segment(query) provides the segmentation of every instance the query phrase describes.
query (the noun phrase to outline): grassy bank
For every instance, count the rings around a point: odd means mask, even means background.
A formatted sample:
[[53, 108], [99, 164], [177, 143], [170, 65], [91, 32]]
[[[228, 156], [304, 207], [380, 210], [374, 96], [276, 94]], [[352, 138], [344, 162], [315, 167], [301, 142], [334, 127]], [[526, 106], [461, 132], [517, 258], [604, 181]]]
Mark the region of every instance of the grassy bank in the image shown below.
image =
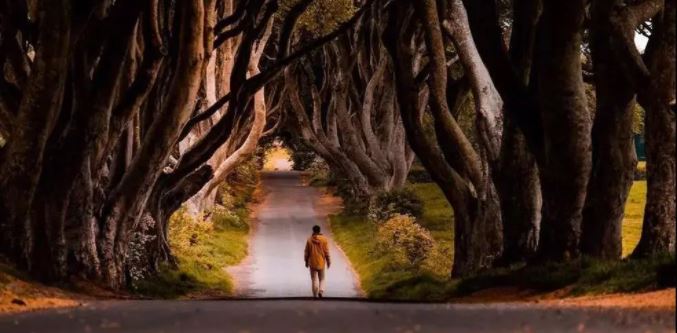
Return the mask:
[[[394, 260], [389, 254], [379, 250], [373, 240], [377, 238], [377, 226], [362, 216], [352, 216], [344, 214], [332, 216], [331, 225], [337, 241], [347, 254], [361, 278], [362, 287], [369, 297], [378, 299], [441, 300], [463, 295], [486, 288], [501, 286], [511, 286], [539, 291], [548, 291], [566, 287], [570, 294], [617, 292], [647, 290], [671, 283], [661, 282], [670, 273], [674, 278], [674, 261], [670, 258], [639, 261], [605, 262], [586, 260], [561, 266], [525, 267], [519, 266], [495, 270], [471, 279], [449, 280], [453, 256], [453, 212], [437, 186], [432, 183], [417, 183], [408, 186], [424, 201], [424, 214], [417, 222], [429, 231], [435, 240], [436, 246], [432, 255], [420, 269], [412, 270], [393, 264]], [[632, 188], [626, 207], [626, 216], [623, 226], [623, 242], [624, 254], [629, 254], [639, 241], [646, 190], [646, 181], [637, 181]]]
[[137, 291], [141, 295], [157, 298], [202, 297], [208, 296], [219, 297], [231, 295], [233, 290], [232, 279], [224, 268], [238, 263], [247, 256], [249, 226], [247, 205], [252, 201], [256, 182], [244, 182], [221, 186], [220, 193], [223, 197], [221, 204], [211, 211], [207, 220], [200, 221], [186, 213], [183, 208], [172, 216], [169, 227], [169, 242], [177, 262], [177, 267], [163, 266], [158, 275], [138, 284]]

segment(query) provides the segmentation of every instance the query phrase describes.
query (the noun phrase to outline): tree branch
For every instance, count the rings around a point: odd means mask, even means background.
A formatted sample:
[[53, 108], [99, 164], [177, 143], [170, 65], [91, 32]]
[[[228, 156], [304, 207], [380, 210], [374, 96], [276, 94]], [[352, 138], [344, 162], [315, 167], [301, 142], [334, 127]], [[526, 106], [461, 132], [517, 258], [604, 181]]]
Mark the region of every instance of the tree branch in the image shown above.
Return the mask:
[[222, 30], [231, 25], [242, 20], [245, 17], [247, 5], [249, 1], [244, 0], [242, 1], [238, 1], [238, 4], [234, 12], [229, 16], [228, 16], [217, 23], [214, 28], [214, 33], [220, 33]]
[[[246, 80], [243, 85], [248, 92], [256, 91], [261, 88], [268, 82], [278, 75], [282, 69], [304, 56], [321, 47], [343, 33], [352, 28], [363, 14], [367, 7], [366, 5], [361, 9], [348, 21], [344, 23], [336, 30], [311, 42], [306, 46], [279, 60], [271, 65], [264, 71]], [[233, 98], [232, 91], [220, 99], [206, 110], [191, 118], [184, 128], [181, 136], [182, 140], [199, 123], [209, 118], [217, 112]], [[369, 0], [370, 3], [375, 0]]]
[[641, 55], [635, 44], [634, 39], [635, 30], [643, 23], [653, 17], [662, 10], [664, 4], [664, 0], [645, 0], [633, 5], [613, 8], [609, 16], [609, 21], [614, 40], [617, 42], [614, 51], [619, 60], [627, 69], [631, 76], [637, 84], [642, 84], [650, 79], [650, 72], [643, 60]]

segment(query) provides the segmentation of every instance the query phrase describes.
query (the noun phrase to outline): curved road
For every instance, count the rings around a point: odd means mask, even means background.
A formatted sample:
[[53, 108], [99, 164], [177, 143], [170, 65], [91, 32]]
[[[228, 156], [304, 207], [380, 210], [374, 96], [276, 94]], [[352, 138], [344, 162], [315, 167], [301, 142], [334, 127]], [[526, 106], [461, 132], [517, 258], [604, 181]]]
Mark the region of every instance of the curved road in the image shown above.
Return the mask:
[[312, 295], [308, 269], [304, 267], [303, 253], [307, 238], [311, 235], [311, 227], [316, 224], [322, 226], [322, 232], [330, 239], [331, 268], [327, 270], [325, 297], [359, 297], [361, 293], [358, 280], [353, 272], [345, 255], [336, 247], [327, 224], [326, 207], [321, 203], [322, 195], [316, 188], [303, 185], [300, 172], [290, 171], [276, 171], [262, 173], [262, 188], [266, 196], [255, 210], [255, 222], [250, 241], [249, 256], [242, 264], [228, 269], [236, 282], [236, 295], [240, 297], [307, 297]]

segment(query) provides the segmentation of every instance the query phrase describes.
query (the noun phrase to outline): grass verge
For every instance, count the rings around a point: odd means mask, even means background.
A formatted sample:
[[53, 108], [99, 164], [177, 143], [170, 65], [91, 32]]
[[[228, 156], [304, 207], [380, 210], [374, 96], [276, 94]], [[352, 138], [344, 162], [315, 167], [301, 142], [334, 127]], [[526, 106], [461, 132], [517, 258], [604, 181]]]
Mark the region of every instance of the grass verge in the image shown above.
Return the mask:
[[147, 297], [171, 299], [176, 298], [221, 297], [231, 295], [233, 290], [232, 279], [225, 269], [226, 266], [235, 265], [245, 258], [247, 254], [249, 229], [247, 204], [252, 200], [255, 185], [251, 184], [229, 185], [222, 193], [224, 206], [218, 206], [212, 211], [210, 221], [199, 221], [190, 215], [182, 208], [171, 217], [169, 228], [169, 241], [177, 262], [177, 267], [162, 266], [158, 274], [137, 284], [136, 292]]
[[[424, 201], [424, 214], [417, 222], [430, 231], [437, 245], [433, 256], [420, 269], [412, 270], [394, 265], [392, 256], [379, 250], [373, 240], [377, 238], [377, 227], [363, 216], [353, 216], [343, 213], [331, 217], [331, 224], [336, 240], [344, 250], [360, 276], [362, 286], [369, 298], [401, 300], [446, 300], [490, 288], [508, 286], [540, 292], [545, 292], [565, 288], [568, 295], [594, 294], [617, 292], [645, 291], [674, 285], [675, 267], [674, 258], [670, 257], [641, 260], [627, 260], [610, 262], [586, 260], [565, 264], [537, 266], [517, 266], [493, 270], [472, 278], [457, 280], [449, 279], [453, 256], [453, 212], [439, 188], [434, 183], [416, 183], [408, 186]], [[646, 190], [646, 181], [638, 181], [633, 185], [626, 207], [626, 215], [623, 225], [623, 241], [624, 255], [629, 254], [636, 245], [640, 236]]]

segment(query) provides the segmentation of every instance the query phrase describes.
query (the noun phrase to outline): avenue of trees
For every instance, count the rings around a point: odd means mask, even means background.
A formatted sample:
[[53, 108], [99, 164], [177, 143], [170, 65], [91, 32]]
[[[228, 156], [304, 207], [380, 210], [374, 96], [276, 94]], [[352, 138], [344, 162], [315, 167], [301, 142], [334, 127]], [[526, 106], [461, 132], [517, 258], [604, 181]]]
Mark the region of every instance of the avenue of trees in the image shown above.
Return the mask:
[[[286, 130], [311, 149], [348, 182], [359, 200], [404, 186], [413, 161], [418, 158], [453, 207], [455, 238], [453, 276], [467, 276], [496, 265], [520, 261], [571, 261], [583, 255], [606, 259], [620, 259], [623, 211], [637, 163], [633, 142], [633, 113], [637, 102], [645, 111], [648, 194], [641, 240], [633, 255], [641, 258], [675, 251], [675, 0], [114, 0], [0, 0], [0, 252], [21, 267], [46, 280], [63, 280], [75, 274], [120, 289], [128, 280], [130, 248], [140, 232], [154, 236], [140, 246], [144, 265], [152, 269], [173, 260], [166, 238], [169, 216], [184, 204], [196, 216], [213, 206], [218, 185], [238, 166], [254, 154], [260, 139]], [[637, 31], [649, 37], [646, 49], [640, 52], [634, 42]]]

